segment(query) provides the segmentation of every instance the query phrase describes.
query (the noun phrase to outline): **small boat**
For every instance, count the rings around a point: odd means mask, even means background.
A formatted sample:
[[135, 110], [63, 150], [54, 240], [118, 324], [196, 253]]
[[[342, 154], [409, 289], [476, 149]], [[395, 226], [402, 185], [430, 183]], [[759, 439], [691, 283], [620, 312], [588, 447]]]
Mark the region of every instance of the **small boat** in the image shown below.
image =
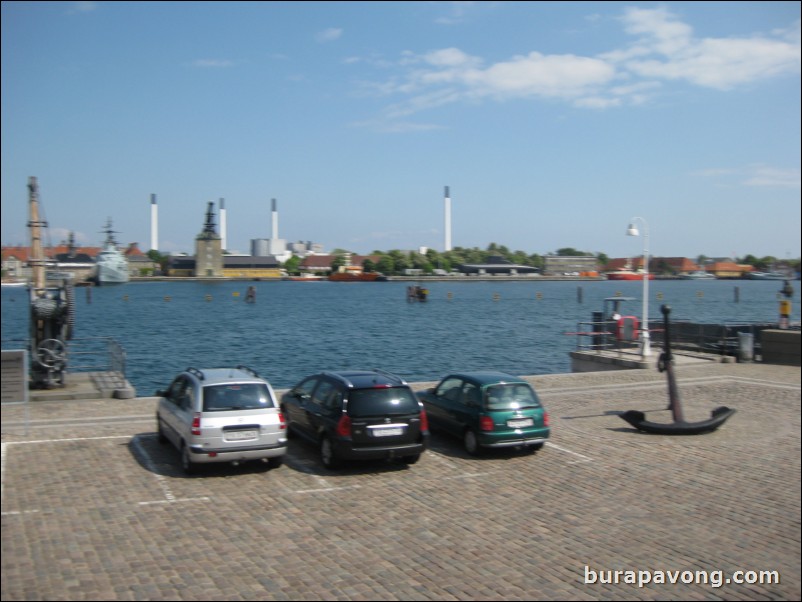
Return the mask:
[[324, 277], [316, 274], [310, 273], [306, 273], [296, 276], [286, 276], [285, 280], [293, 281], [306, 282], [323, 281]]
[[129, 268], [127, 260], [123, 254], [118, 248], [114, 236], [115, 232], [112, 229], [110, 217], [103, 232], [107, 233], [104, 245], [97, 257], [96, 264], [96, 273], [94, 279], [98, 286], [127, 283], [130, 279]]
[[332, 273], [329, 277], [329, 281], [348, 282], [367, 282], [386, 281], [387, 277], [378, 272], [365, 272], [360, 268], [352, 266], [346, 266], [340, 271]]
[[790, 279], [788, 275], [784, 273], [775, 271], [771, 272], [762, 272], [758, 271], [756, 272], [749, 272], [746, 277], [753, 280], [786, 280]]
[[716, 279], [716, 276], [704, 270], [699, 270], [688, 273], [680, 275], [678, 279], [695, 280], [712, 279]]
[[[641, 269], [636, 271], [631, 269], [631, 264], [628, 262], [622, 269], [609, 272], [607, 272], [607, 279], [610, 280], [622, 281], [639, 280], [644, 280], [644, 273]], [[648, 280], [654, 280], [654, 273], [648, 273]]]

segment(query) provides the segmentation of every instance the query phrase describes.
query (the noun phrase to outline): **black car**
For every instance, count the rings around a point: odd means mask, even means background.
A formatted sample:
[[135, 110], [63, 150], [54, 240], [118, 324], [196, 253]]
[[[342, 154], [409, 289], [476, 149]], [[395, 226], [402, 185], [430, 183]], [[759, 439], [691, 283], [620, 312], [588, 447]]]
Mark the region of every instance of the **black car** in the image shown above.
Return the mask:
[[405, 380], [387, 372], [372, 369], [372, 371], [327, 371], [307, 377], [283, 395], [280, 404], [288, 426], [288, 433], [297, 434], [319, 446], [321, 461], [329, 469], [337, 468], [344, 460], [398, 459], [407, 464], [414, 464], [428, 446], [429, 436], [427, 417], [422, 405]]

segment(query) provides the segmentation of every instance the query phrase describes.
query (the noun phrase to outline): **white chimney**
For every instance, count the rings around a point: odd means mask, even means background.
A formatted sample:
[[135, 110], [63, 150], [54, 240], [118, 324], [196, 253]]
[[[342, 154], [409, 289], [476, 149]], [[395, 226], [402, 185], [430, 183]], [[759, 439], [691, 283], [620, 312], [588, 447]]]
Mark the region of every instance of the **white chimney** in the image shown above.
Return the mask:
[[444, 251], [448, 251], [452, 250], [451, 229], [451, 202], [449, 186], [445, 186], [445, 232]]
[[271, 199], [272, 207], [272, 234], [271, 238], [274, 240], [278, 240], [278, 215], [277, 210], [276, 199]]
[[155, 194], [151, 194], [151, 241], [150, 248], [153, 250], [158, 250], [158, 208]]
[[226, 218], [226, 212], [223, 198], [219, 198], [220, 210], [220, 221], [221, 243], [221, 249], [226, 250], [227, 248], [227, 244], [226, 239], [227, 235]]

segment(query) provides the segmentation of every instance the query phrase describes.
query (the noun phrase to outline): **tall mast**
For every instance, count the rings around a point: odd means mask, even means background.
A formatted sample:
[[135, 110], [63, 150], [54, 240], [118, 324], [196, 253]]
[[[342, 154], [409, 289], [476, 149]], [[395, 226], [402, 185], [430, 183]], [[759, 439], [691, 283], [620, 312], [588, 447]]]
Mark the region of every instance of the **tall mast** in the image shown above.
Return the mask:
[[40, 220], [38, 193], [38, 183], [36, 177], [30, 177], [28, 185], [29, 191], [29, 202], [30, 220], [28, 225], [30, 229], [31, 241], [31, 256], [28, 263], [32, 267], [33, 285], [34, 291], [37, 296], [42, 296], [45, 290], [46, 276], [46, 265], [42, 243], [42, 226], [46, 227], [47, 223]]

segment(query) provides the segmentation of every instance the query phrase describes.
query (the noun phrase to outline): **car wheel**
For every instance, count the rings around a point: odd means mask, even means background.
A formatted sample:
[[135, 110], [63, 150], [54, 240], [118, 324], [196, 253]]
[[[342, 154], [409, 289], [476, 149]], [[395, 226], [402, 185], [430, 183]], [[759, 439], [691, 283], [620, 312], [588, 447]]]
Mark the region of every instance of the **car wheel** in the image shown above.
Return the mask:
[[276, 457], [272, 457], [267, 460], [267, 464], [270, 469], [275, 469], [281, 467], [284, 461], [284, 456], [278, 456]]
[[538, 451], [543, 448], [544, 444], [545, 443], [539, 443], [529, 446], [527, 446], [529, 450], [533, 453]]
[[401, 462], [407, 465], [412, 465], [416, 463], [417, 463], [420, 458], [420, 454], [416, 454], [412, 455], [404, 456], [401, 458]]
[[166, 444], [168, 441], [167, 437], [165, 436], [160, 418], [157, 415], [157, 432], [158, 442], [161, 444]]
[[324, 436], [320, 443], [320, 455], [322, 464], [328, 469], [334, 469], [340, 466], [340, 462], [336, 455], [332, 441], [328, 436]]
[[479, 445], [477, 437], [474, 431], [470, 429], [467, 429], [464, 434], [464, 446], [467, 452], [471, 455], [476, 456], [480, 455], [481, 450], [481, 446]]
[[197, 473], [197, 467], [195, 463], [191, 460], [191, 454], [187, 445], [183, 444], [181, 448], [181, 463], [185, 474], [190, 475]]

